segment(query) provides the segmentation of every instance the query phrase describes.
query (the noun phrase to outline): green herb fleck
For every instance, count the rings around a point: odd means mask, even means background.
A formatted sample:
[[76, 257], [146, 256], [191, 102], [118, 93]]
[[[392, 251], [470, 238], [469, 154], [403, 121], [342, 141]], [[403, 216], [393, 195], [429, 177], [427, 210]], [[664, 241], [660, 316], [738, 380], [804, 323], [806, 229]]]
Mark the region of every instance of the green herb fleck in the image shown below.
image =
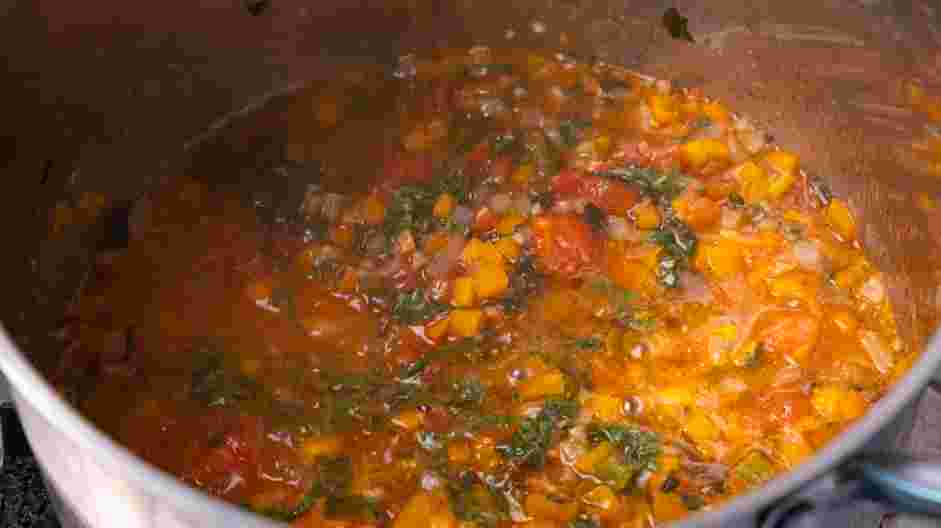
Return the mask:
[[732, 470], [732, 477], [739, 480], [747, 486], [751, 487], [765, 482], [773, 477], [776, 472], [772, 463], [766, 455], [759, 451], [753, 450], [748, 453]]
[[643, 193], [654, 198], [669, 199], [678, 195], [685, 189], [688, 178], [678, 171], [661, 171], [647, 167], [629, 166], [597, 172], [598, 175], [618, 180], [638, 186]]
[[555, 432], [568, 421], [574, 418], [577, 411], [577, 405], [576, 401], [554, 398], [550, 398], [545, 403], [543, 408], [537, 416], [524, 419], [513, 435], [508, 445], [498, 446], [498, 450], [507, 458], [519, 464], [534, 467], [542, 467], [545, 463], [546, 452], [551, 445]]
[[673, 215], [671, 213], [660, 227], [651, 234], [650, 240], [661, 246], [664, 250], [659, 257], [657, 273], [659, 281], [667, 287], [674, 288], [679, 287], [679, 277], [678, 272], [688, 267], [689, 258], [693, 256], [696, 250], [698, 239], [694, 232], [684, 223]]
[[416, 432], [416, 438], [420, 446], [427, 451], [434, 451], [442, 448], [443, 445], [434, 432], [422, 431]]
[[393, 308], [392, 313], [393, 318], [402, 323], [408, 325], [417, 324], [428, 320], [439, 314], [447, 309], [447, 307], [430, 299], [425, 291], [421, 288], [416, 288], [412, 290], [399, 293]]
[[567, 147], [571, 148], [577, 145], [579, 138], [579, 131], [585, 129], [590, 128], [592, 125], [591, 121], [586, 120], [572, 119], [559, 122], [559, 130], [562, 141]]
[[601, 347], [602, 342], [599, 338], [595, 337], [591, 337], [587, 338], [582, 338], [575, 340], [574, 345], [578, 348], [583, 350], [587, 350], [594, 349]]
[[595, 443], [607, 441], [621, 449], [624, 462], [632, 467], [635, 471], [648, 470], [652, 471], [656, 469], [656, 461], [661, 452], [659, 436], [654, 432], [644, 430], [632, 425], [594, 423], [589, 425], [588, 432], [589, 440]]
[[695, 41], [688, 28], [688, 18], [681, 15], [675, 7], [669, 7], [664, 13], [662, 17], [662, 23], [673, 39], [679, 39], [694, 43]]

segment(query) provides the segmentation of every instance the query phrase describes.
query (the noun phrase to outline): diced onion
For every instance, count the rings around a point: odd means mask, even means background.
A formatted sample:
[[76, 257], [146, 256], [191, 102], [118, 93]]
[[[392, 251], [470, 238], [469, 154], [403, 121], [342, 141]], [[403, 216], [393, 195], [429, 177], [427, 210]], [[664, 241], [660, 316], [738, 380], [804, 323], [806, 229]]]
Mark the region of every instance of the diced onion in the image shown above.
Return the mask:
[[872, 303], [877, 304], [881, 303], [885, 298], [885, 287], [881, 278], [877, 273], [863, 283], [859, 290], [859, 295], [866, 300]]
[[399, 61], [397, 66], [393, 73], [393, 76], [398, 79], [410, 79], [416, 76], [417, 72], [417, 68], [414, 54], [409, 54], [399, 57]]
[[607, 220], [607, 228], [608, 234], [611, 239], [620, 241], [628, 239], [632, 228], [631, 224], [626, 218], [615, 216], [609, 216]]
[[545, 122], [545, 117], [542, 111], [535, 107], [526, 107], [519, 110], [519, 119], [521, 127], [530, 129], [537, 128], [542, 128]]
[[587, 199], [581, 198], [572, 201], [572, 206], [575, 212], [579, 214], [583, 214], [584, 210], [588, 203]]
[[421, 481], [421, 488], [427, 491], [431, 491], [438, 488], [442, 486], [443, 482], [440, 476], [432, 471], [427, 471], [422, 474]]
[[344, 200], [344, 196], [336, 193], [328, 193], [324, 195], [322, 205], [322, 214], [326, 220], [333, 222], [336, 221], [339, 216]]
[[525, 194], [520, 196], [513, 200], [513, 207], [517, 213], [524, 216], [529, 214], [531, 207], [531, 200]]
[[463, 226], [467, 226], [471, 224], [473, 220], [474, 216], [473, 210], [465, 206], [459, 206], [455, 208], [452, 218], [454, 222], [458, 224]]
[[723, 229], [734, 230], [738, 228], [741, 221], [742, 215], [741, 211], [728, 208], [724, 208], [721, 215], [720, 224]]
[[492, 117], [498, 114], [504, 113], [507, 109], [507, 106], [502, 99], [495, 97], [485, 97], [480, 99], [480, 112], [485, 117]]
[[864, 331], [861, 336], [860, 339], [863, 346], [872, 361], [874, 366], [880, 373], [885, 374], [891, 370], [894, 360], [892, 353], [886, 346], [881, 339], [875, 332], [869, 331]]
[[778, 387], [792, 384], [800, 380], [803, 376], [802, 369], [797, 365], [787, 365], [777, 370], [771, 382], [772, 387]]
[[557, 200], [553, 206], [553, 211], [557, 213], [567, 213], [572, 211], [574, 207], [572, 201], [568, 200]]
[[821, 266], [821, 253], [815, 242], [805, 240], [801, 240], [794, 243], [793, 248], [794, 257], [801, 266], [813, 270], [819, 270]]
[[502, 193], [494, 194], [490, 199], [490, 207], [495, 214], [500, 215], [504, 214], [512, 205], [512, 200], [508, 194]]
[[428, 276], [433, 279], [442, 279], [446, 278], [451, 269], [460, 257], [462, 251], [465, 244], [464, 238], [459, 235], [452, 235], [444, 249], [436, 253], [429, 263], [425, 271]]

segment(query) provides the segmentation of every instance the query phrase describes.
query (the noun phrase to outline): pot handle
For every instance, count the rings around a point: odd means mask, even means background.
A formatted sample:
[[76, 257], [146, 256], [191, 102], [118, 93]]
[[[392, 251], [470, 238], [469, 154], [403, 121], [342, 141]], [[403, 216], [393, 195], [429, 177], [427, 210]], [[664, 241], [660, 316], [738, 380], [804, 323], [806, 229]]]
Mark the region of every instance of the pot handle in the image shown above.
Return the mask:
[[898, 454], [867, 454], [850, 461], [843, 469], [833, 472], [818, 480], [773, 507], [762, 516], [758, 524], [762, 528], [822, 528], [859, 523], [859, 519], [881, 519], [884, 515], [901, 512], [941, 516], [941, 457], [917, 457]]

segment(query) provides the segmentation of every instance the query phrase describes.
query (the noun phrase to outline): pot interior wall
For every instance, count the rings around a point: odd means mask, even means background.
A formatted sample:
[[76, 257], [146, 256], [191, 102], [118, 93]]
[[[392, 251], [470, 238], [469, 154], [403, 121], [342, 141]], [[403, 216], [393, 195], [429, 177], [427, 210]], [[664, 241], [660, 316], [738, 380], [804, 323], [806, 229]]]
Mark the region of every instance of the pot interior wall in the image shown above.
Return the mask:
[[[343, 2], [208, 0], [196, 3], [177, 0], [143, 4], [108, 0], [91, 4], [48, 0], [18, 0], [0, 7], [0, 41], [5, 51], [0, 86], [7, 108], [0, 122], [0, 158], [8, 189], [0, 217], [7, 251], [0, 268], [9, 281], [0, 302], [0, 318], [21, 345], [40, 363], [55, 361], [58, 352], [46, 338], [81, 279], [95, 229], [51, 238], [48, 228], [49, 212], [57, 201], [89, 189], [127, 200], [184, 168], [183, 145], [221, 117], [267, 94], [310, 79], [328, 79], [338, 64], [357, 62], [391, 66], [400, 54], [436, 46], [494, 45], [547, 47], [620, 64], [688, 86], [698, 86], [766, 124], [782, 144], [799, 151], [810, 171], [824, 177], [861, 212], [865, 244], [889, 278], [899, 325], [910, 346], [922, 346], [935, 327], [941, 213], [927, 205], [941, 190], [941, 180], [911, 155], [911, 141], [925, 135], [926, 119], [904, 104], [902, 83], [917, 78], [929, 89], [941, 83], [937, 38], [933, 28], [940, 16], [925, 2], [788, 2], [732, 0], [674, 3], [688, 19], [696, 44], [671, 39], [660, 23], [663, 5], [660, 1], [528, 0], [508, 4], [494, 0], [415, 0]], [[247, 6], [268, 5], [255, 15]]]

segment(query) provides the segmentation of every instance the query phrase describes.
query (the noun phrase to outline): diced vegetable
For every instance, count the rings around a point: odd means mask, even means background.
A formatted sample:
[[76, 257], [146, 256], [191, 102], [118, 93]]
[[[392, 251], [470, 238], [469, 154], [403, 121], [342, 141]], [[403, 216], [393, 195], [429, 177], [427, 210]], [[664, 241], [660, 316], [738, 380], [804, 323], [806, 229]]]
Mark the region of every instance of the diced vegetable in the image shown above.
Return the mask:
[[825, 210], [825, 214], [827, 222], [843, 239], [851, 241], [855, 239], [857, 229], [855, 217], [844, 200], [838, 199], [833, 199]]
[[449, 319], [449, 331], [454, 335], [461, 337], [472, 337], [480, 333], [483, 321], [483, 312], [478, 309], [457, 309], [451, 312]]
[[314, 437], [304, 441], [301, 446], [301, 451], [308, 460], [313, 461], [321, 457], [336, 456], [343, 448], [342, 439], [336, 436]]
[[811, 399], [814, 410], [824, 419], [828, 421], [845, 421], [854, 419], [863, 414], [866, 408], [866, 403], [862, 396], [857, 391], [844, 387], [832, 385], [827, 385], [814, 388]]
[[445, 193], [441, 195], [436, 201], [432, 211], [434, 215], [439, 218], [449, 218], [455, 206], [454, 199], [450, 194]]
[[500, 446], [499, 451], [507, 458], [518, 463], [531, 466], [540, 467], [544, 465], [547, 451], [551, 444], [556, 430], [574, 417], [577, 411], [577, 406], [573, 401], [557, 399], [548, 399], [537, 417], [525, 419], [514, 433], [508, 445]]
[[776, 470], [772, 461], [763, 453], [757, 450], [751, 450], [734, 466], [731, 472], [731, 485], [742, 490], [751, 488], [771, 479], [774, 475]]
[[520, 384], [519, 389], [520, 398], [525, 401], [540, 399], [552, 396], [560, 396], [564, 394], [566, 385], [564, 373], [557, 371], [553, 371], [525, 380]]
[[475, 281], [470, 277], [459, 277], [454, 283], [452, 297], [452, 304], [459, 307], [468, 307], [474, 304], [476, 295], [475, 286]]
[[638, 228], [647, 230], [656, 228], [659, 226], [661, 219], [660, 214], [656, 207], [651, 202], [645, 202], [632, 209], [631, 214]]
[[474, 285], [479, 296], [484, 299], [496, 297], [507, 291], [509, 284], [509, 279], [502, 265], [497, 265], [486, 263], [481, 263], [473, 275]]
[[529, 493], [526, 498], [524, 505], [525, 510], [528, 515], [537, 519], [543, 519], [561, 522], [568, 522], [574, 519], [578, 512], [578, 504], [574, 502], [561, 502], [552, 500], [548, 497], [539, 493]]
[[393, 523], [391, 528], [457, 528], [458, 522], [451, 511], [447, 497], [439, 492], [429, 492], [421, 490], [414, 495], [406, 504]]
[[694, 169], [702, 169], [708, 162], [726, 163], [729, 158], [729, 150], [726, 144], [714, 139], [697, 139], [689, 142], [683, 145], [681, 150], [684, 161]]

